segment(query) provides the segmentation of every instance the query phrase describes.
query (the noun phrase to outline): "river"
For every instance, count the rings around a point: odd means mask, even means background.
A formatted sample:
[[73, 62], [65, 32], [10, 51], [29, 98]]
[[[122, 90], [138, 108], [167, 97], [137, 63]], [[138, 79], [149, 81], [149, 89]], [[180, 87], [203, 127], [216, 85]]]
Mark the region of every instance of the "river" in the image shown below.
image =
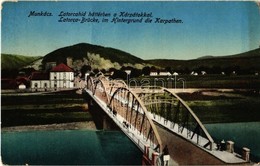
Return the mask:
[[230, 140], [234, 142], [235, 142], [235, 146], [237, 150], [241, 150], [241, 148], [246, 147], [250, 149], [251, 151], [251, 159], [255, 161], [255, 162], [259, 162], [260, 160], [260, 122], [243, 122], [241, 123], [224, 123], [210, 124], [206, 124], [205, 126], [212, 137], [216, 140], [220, 140], [224, 139], [224, 141], [226, 141]]
[[[7, 164], [14, 165], [30, 164], [31, 165], [109, 165], [141, 165], [142, 154], [136, 146], [120, 131], [109, 131], [87, 130], [82, 129], [80, 130], [59, 130], [25, 131], [16, 132], [2, 131], [1, 141], [2, 141], [1, 149], [3, 162]], [[235, 146], [239, 148], [248, 147], [251, 151], [253, 161], [258, 162], [260, 161], [260, 122], [244, 122], [242, 123], [228, 123], [206, 124], [205, 126], [215, 140], [231, 140], [235, 142]]]
[[1, 140], [2, 142], [1, 150], [3, 163], [13, 165], [20, 165], [24, 164], [35, 165], [141, 165], [142, 157], [142, 152], [120, 131], [104, 131], [82, 130], [53, 130], [49, 131], [33, 131], [11, 132], [2, 132]]

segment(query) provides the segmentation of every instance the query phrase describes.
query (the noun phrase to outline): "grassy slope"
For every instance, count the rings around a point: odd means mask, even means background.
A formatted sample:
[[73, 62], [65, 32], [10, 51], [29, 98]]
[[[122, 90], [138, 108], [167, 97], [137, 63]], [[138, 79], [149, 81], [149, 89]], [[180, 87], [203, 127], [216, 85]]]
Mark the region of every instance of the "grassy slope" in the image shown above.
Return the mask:
[[34, 57], [18, 55], [2, 54], [1, 55], [1, 69], [18, 69], [29, 64], [38, 59], [40, 58], [38, 57]]

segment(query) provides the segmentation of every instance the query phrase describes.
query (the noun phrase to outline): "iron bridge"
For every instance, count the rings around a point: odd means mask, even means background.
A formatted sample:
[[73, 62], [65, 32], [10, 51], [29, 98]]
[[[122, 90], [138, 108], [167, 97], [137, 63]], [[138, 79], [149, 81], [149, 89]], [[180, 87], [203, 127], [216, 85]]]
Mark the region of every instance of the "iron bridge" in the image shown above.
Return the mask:
[[[229, 160], [221, 159], [221, 154], [219, 155], [215, 150], [216, 144], [204, 126], [188, 105], [178, 96], [170, 90], [162, 87], [156, 87], [150, 86], [134, 88], [129, 88], [123, 80], [110, 80], [101, 74], [101, 75], [94, 77], [86, 77], [86, 86], [85, 90], [107, 114], [121, 129], [138, 147], [143, 153], [143, 165], [163, 165], [163, 148], [168, 143], [162, 142], [157, 126], [160, 126], [169, 131], [172, 132], [201, 149], [209, 153], [211, 153], [228, 164]], [[174, 156], [170, 156], [169, 165], [178, 165], [174, 160]], [[234, 160], [238, 163], [243, 161], [238, 161]]]

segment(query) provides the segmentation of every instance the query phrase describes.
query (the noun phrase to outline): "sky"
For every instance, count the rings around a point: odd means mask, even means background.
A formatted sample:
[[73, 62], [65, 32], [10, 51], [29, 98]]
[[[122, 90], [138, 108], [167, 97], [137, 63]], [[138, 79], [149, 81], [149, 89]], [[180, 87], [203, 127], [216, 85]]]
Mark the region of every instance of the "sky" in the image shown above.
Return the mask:
[[[216, 56], [231, 55], [259, 48], [260, 44], [260, 10], [256, 3], [252, 1], [189, 1], [191, 2], [184, 1], [180, 2], [172, 1], [157, 2], [139, 1], [132, 2], [116, 1], [85, 1], [71, 2], [44, 1], [40, 2], [34, 1], [21, 1], [17, 2], [5, 2], [2, 4], [1, 19], [1, 52], [3, 53], [33, 56], [43, 56], [59, 48], [82, 43], [87, 43], [115, 48], [129, 53], [143, 59], [194, 59], [203, 56], [211, 55]], [[89, 12], [101, 12], [110, 13], [110, 17], [94, 17], [100, 20], [100, 23], [59, 22], [60, 18], [59, 14], [63, 11], [73, 13], [86, 12], [86, 19]], [[143, 18], [142, 23], [115, 23], [111, 22], [116, 13], [118, 18], [131, 19], [138, 19]], [[151, 17], [119, 17], [120, 12], [139, 13], [151, 13]], [[155, 23], [157, 17], [163, 20], [179, 19], [182, 23]], [[52, 14], [52, 16], [28, 16], [32, 11], [39, 12], [47, 12]], [[82, 16], [71, 16], [68, 18], [82, 19]], [[143, 22], [148, 18], [152, 19], [151, 23]], [[108, 22], [102, 22], [102, 18], [107, 18]]]

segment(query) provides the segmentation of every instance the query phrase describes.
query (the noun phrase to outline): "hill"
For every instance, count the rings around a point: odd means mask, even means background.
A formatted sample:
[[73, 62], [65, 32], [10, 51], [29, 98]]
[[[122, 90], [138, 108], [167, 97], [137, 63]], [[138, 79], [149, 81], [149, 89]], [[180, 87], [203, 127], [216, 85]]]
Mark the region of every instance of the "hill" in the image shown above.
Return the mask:
[[174, 70], [179, 71], [189, 70], [189, 71], [201, 69], [202, 70], [208, 69], [217, 70], [222, 70], [226, 69], [233, 70], [240, 70], [242, 71], [247, 70], [256, 71], [260, 71], [260, 48], [254, 50], [234, 55], [222, 56], [218, 57], [208, 56], [196, 59], [190, 60], [178, 60], [164, 59], [160, 59], [146, 60], [146, 62], [151, 64], [160, 66], [165, 68], [166, 67], [170, 67]]
[[196, 59], [206, 59], [219, 58], [217, 59], [221, 58], [219, 59], [224, 58], [249, 58], [258, 57], [259, 59], [260, 53], [260, 48], [246, 52], [233, 55], [221, 56], [214, 56], [208, 55], [210, 56], [204, 56]]
[[145, 61], [141, 59], [123, 51], [117, 49], [111, 48], [85, 43], [80, 43], [78, 44], [58, 49], [50, 53], [45, 56], [44, 57], [42, 61], [43, 66], [44, 66], [49, 62], [63, 63], [66, 64], [72, 68], [76, 69], [80, 69], [83, 65], [89, 65], [93, 68], [97, 68], [101, 69], [102, 68], [107, 69], [112, 67], [117, 68], [121, 68], [122, 65], [137, 67], [142, 68], [143, 64]]
[[197, 59], [187, 60], [159, 59], [148, 60], [144, 60], [128, 53], [117, 49], [100, 46], [84, 43], [80, 43], [75, 45], [64, 47], [53, 51], [41, 58], [39, 57], [30, 57], [26, 56], [14, 55], [2, 54], [1, 61], [2, 69], [17, 69], [28, 66], [33, 67], [38, 70], [47, 66], [48, 62], [64, 63], [75, 70], [79, 70], [85, 65], [89, 65], [93, 69], [105, 69], [114, 68], [119, 69], [123, 66], [130, 66], [139, 69], [141, 69], [146, 66], [155, 66], [162, 69], [169, 68], [173, 71], [176, 71], [182, 73], [189, 73], [192, 71], [205, 71], [210, 74], [218, 74], [223, 71], [227, 73], [234, 71], [241, 72], [241, 74], [245, 74], [252, 73], [260, 71], [260, 48], [246, 52], [234, 55], [222, 56], [216, 57], [208, 55]]
[[1, 54], [1, 67], [2, 71], [4, 69], [18, 69], [23, 67], [32, 63], [36, 60], [40, 58], [40, 57], [25, 56], [19, 55], [3, 54]]

